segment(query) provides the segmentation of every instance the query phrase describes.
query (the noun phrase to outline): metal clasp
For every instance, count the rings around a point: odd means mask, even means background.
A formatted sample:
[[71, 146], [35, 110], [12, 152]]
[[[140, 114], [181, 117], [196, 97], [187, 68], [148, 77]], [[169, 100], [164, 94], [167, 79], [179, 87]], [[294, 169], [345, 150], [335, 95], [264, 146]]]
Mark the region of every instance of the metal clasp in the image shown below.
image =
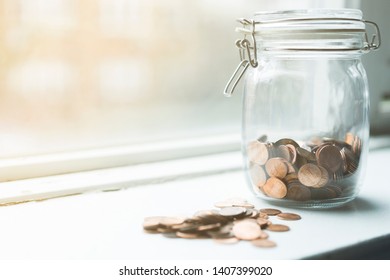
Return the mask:
[[381, 36], [380, 32], [379, 27], [376, 23], [372, 21], [363, 20], [361, 21], [365, 23], [373, 26], [375, 30], [375, 32], [372, 36], [371, 41], [369, 41], [367, 31], [365, 33], [366, 45], [365, 50], [375, 50], [379, 48], [381, 44]]
[[[254, 68], [258, 67], [257, 52], [257, 47], [255, 37], [255, 26], [256, 22], [254, 20], [240, 19], [239, 21], [245, 28], [248, 24], [252, 25], [251, 36], [253, 47], [251, 45], [250, 40], [246, 39], [246, 35], [244, 35], [244, 39], [236, 41], [236, 45], [239, 50], [240, 60], [241, 60], [239, 64], [230, 78], [224, 90], [224, 95], [228, 97], [232, 96], [234, 90], [246, 71], [250, 64]], [[254, 55], [250, 54], [252, 49], [253, 54]], [[245, 57], [248, 56], [248, 59]]]

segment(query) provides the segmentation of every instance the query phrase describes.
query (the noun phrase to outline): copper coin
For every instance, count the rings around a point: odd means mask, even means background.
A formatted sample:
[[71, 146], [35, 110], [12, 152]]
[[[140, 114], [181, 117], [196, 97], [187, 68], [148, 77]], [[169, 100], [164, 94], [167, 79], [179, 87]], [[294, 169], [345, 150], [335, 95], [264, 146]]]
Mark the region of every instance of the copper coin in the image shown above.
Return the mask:
[[271, 225], [271, 223], [268, 219], [258, 218], [256, 220], [258, 224], [259, 224], [262, 229], [266, 228], [270, 223]]
[[301, 216], [297, 214], [293, 213], [281, 213], [277, 215], [277, 217], [283, 220], [300, 220], [301, 218]]
[[160, 221], [160, 223], [161, 225], [170, 226], [181, 224], [185, 222], [186, 218], [182, 217], [163, 217]]
[[288, 226], [280, 224], [272, 224], [267, 227], [267, 230], [277, 232], [283, 232], [288, 231], [291, 229]]
[[275, 142], [275, 146], [285, 145], [289, 144], [292, 145], [297, 148], [298, 146], [299, 148], [299, 144], [295, 141], [291, 139], [287, 138], [283, 138]]
[[[262, 214], [266, 214], [268, 216], [275, 216], [280, 213], [283, 213], [280, 210], [271, 208], [262, 208], [264, 209], [260, 209], [260, 213]], [[263, 216], [262, 218], [264, 218]]]
[[351, 146], [353, 145], [354, 139], [355, 137], [352, 133], [348, 132], [347, 134], [346, 132], [345, 138], [345, 142]]
[[324, 145], [323, 147], [318, 150], [317, 149], [316, 155], [319, 166], [320, 165], [324, 167], [328, 170], [332, 172], [337, 172], [340, 168], [341, 167], [343, 162], [340, 150], [338, 147], [331, 145]]
[[256, 223], [251, 222], [247, 221], [242, 221], [235, 223], [232, 229], [233, 233], [238, 239], [243, 240], [252, 240], [256, 239], [260, 237], [262, 232], [260, 226]]
[[253, 240], [250, 242], [254, 245], [258, 247], [267, 248], [271, 248], [276, 246], [276, 243], [270, 240], [266, 239], [255, 239], [257, 240]]
[[320, 182], [322, 175], [321, 169], [316, 165], [314, 164], [309, 163], [304, 165], [299, 169], [298, 176], [299, 180], [303, 185], [311, 187], [316, 185]]
[[[293, 161], [292, 160], [292, 154], [290, 150], [287, 146], [288, 145], [281, 145], [276, 148], [276, 150], [277, 156], [283, 158], [289, 162]], [[290, 143], [289, 145], [293, 147]]]
[[284, 198], [287, 194], [287, 188], [285, 184], [279, 179], [275, 177], [272, 177], [268, 179], [266, 183], [263, 187], [263, 191], [264, 191], [266, 195], [275, 198]]
[[261, 166], [257, 164], [253, 164], [250, 168], [250, 173], [253, 184], [259, 187], [264, 185], [266, 183], [267, 177], [267, 176], [264, 170]]
[[306, 160], [314, 162], [315, 160], [316, 162], [316, 159], [315, 154], [303, 148], [299, 147], [297, 149], [296, 147], [297, 154], [298, 154], [306, 159]]
[[143, 224], [143, 228], [146, 230], [156, 230], [160, 225], [160, 220], [164, 217], [158, 216], [154, 216], [156, 217], [149, 217], [145, 218]]
[[196, 233], [186, 233], [178, 231], [179, 232], [176, 232], [177, 237], [188, 239], [195, 239], [204, 237], [203, 235]]
[[247, 151], [248, 158], [250, 162], [256, 163], [260, 165], [264, 165], [269, 158], [270, 157], [268, 148], [266, 144], [258, 141], [253, 141], [248, 144]]
[[288, 167], [285, 162], [283, 158], [271, 158], [266, 162], [265, 167], [267, 174], [271, 177], [275, 177], [281, 179], [285, 177], [287, 175], [288, 171]]
[[329, 174], [327, 170], [323, 167], [322, 166], [318, 166], [318, 167], [321, 171], [321, 177], [319, 181], [316, 185], [312, 186], [315, 188], [319, 188], [324, 186], [328, 183], [329, 179]]
[[246, 213], [246, 208], [242, 207], [225, 207], [220, 210], [220, 215], [230, 217], [235, 217], [240, 216]]
[[297, 156], [296, 147], [290, 144], [286, 144], [285, 146], [289, 149], [290, 157], [291, 158], [290, 162], [294, 164], [296, 162]]
[[292, 200], [299, 201], [306, 201], [311, 199], [311, 193], [309, 188], [299, 183], [297, 184], [293, 184], [289, 185], [287, 194], [287, 198]]
[[[265, 219], [268, 219], [269, 218], [267, 214], [263, 212], [262, 213], [260, 209], [259, 211], [260, 211], [258, 215], [258, 217]], [[264, 210], [263, 208], [262, 210]]]

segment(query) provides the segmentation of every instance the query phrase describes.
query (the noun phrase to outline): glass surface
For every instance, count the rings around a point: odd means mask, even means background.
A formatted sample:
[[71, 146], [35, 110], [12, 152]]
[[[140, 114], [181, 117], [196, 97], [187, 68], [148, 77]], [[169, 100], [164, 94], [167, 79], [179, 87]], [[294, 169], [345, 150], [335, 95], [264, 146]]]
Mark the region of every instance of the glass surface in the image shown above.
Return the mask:
[[[263, 48], [264, 44], [258, 48], [259, 65], [256, 69], [250, 66], [246, 74], [243, 107], [243, 153], [248, 183], [255, 195], [275, 203], [297, 207], [321, 208], [338, 206], [351, 200], [357, 195], [362, 184], [365, 170], [368, 147], [369, 126], [368, 117], [369, 103], [367, 79], [360, 58], [361, 51], [308, 51], [300, 41], [296, 39], [297, 46], [302, 47], [301, 51], [282, 50], [274, 51]], [[328, 41], [312, 37], [306, 44], [321, 47], [327, 45]], [[336, 36], [328, 35], [334, 42], [337, 38], [339, 49], [348, 44], [338, 32]], [[277, 40], [283, 40], [283, 34]]]

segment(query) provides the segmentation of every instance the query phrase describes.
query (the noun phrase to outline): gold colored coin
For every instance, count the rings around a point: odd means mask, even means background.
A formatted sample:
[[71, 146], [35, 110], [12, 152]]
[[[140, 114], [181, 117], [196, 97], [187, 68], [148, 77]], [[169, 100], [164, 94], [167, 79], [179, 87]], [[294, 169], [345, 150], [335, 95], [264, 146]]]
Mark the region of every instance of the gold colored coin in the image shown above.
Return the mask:
[[263, 189], [266, 195], [267, 195], [274, 198], [284, 198], [287, 194], [287, 188], [285, 184], [279, 179], [275, 177], [272, 177], [268, 179], [266, 183], [263, 187]]
[[304, 165], [299, 169], [298, 176], [299, 181], [303, 184], [303, 185], [311, 187], [316, 185], [320, 182], [322, 175], [321, 169], [316, 165], [311, 163], [309, 163]]
[[256, 239], [260, 237], [262, 232], [260, 226], [256, 223], [251, 222], [247, 221], [242, 221], [235, 223], [232, 230], [234, 235], [239, 239], [242, 240], [252, 240]]
[[301, 216], [297, 214], [293, 213], [281, 213], [277, 215], [277, 217], [283, 220], [300, 220], [301, 218]]
[[291, 229], [288, 226], [280, 224], [272, 224], [267, 227], [267, 230], [277, 232], [283, 232], [288, 231]]
[[276, 243], [270, 240], [266, 239], [255, 239], [257, 240], [252, 240], [251, 243], [256, 246], [258, 247], [265, 248], [271, 248], [276, 246]]

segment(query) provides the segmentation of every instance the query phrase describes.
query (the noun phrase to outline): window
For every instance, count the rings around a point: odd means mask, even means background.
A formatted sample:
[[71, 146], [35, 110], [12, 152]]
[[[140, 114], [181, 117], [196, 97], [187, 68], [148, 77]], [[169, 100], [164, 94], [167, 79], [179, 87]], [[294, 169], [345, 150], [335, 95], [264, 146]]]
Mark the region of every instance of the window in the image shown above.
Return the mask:
[[[118, 155], [117, 147], [183, 139], [192, 139], [203, 136], [222, 137], [226, 134], [239, 134], [241, 114], [240, 95], [228, 100], [221, 95], [224, 86], [238, 62], [238, 55], [233, 42], [239, 37], [234, 31], [236, 18], [252, 16], [253, 12], [258, 10], [318, 7], [356, 7], [359, 1], [335, 0], [323, 2], [314, 0], [286, 1], [270, 1], [248, 0], [243, 2], [222, 0], [215, 1], [195, 0], [186, 1], [176, 0], [95, 0], [0, 0], [0, 37], [0, 134], [0, 160], [5, 167], [12, 162], [13, 166], [27, 158], [58, 153], [69, 154], [85, 151], [90, 156], [90, 149], [114, 149]], [[62, 173], [68, 169], [54, 169], [48, 173]], [[108, 166], [116, 165], [115, 160], [105, 162]], [[93, 163], [85, 169], [97, 167]], [[88, 166], [88, 161], [83, 161], [84, 166]], [[41, 168], [42, 176], [46, 172]]]

